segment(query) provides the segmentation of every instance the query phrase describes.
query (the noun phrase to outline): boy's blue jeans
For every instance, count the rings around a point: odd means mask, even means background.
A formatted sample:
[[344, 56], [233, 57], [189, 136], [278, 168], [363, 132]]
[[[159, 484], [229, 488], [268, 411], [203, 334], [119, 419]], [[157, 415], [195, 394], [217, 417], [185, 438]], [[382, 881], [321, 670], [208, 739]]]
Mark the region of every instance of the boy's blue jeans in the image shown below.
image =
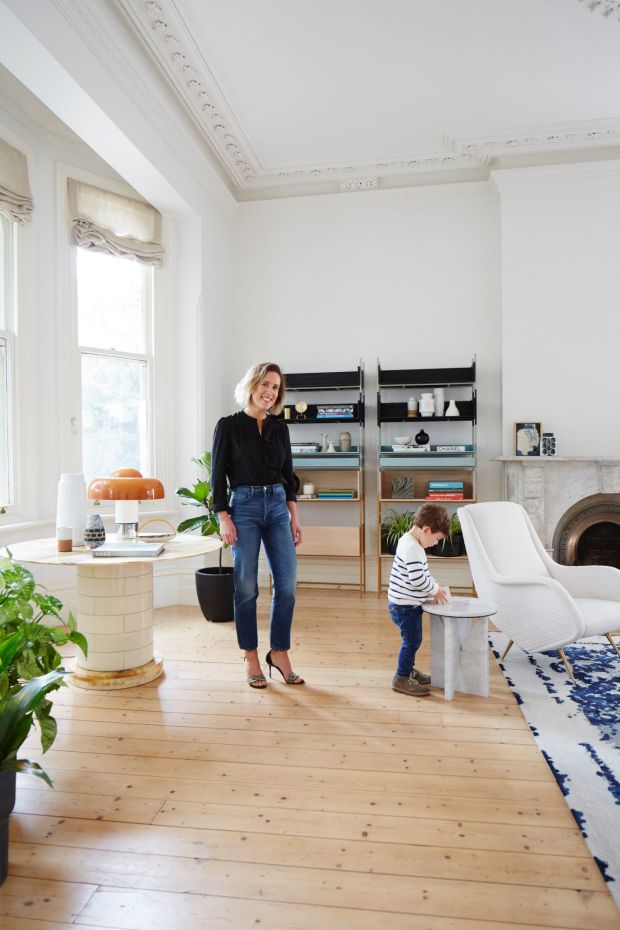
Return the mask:
[[398, 658], [397, 675], [405, 677], [409, 676], [414, 667], [416, 654], [421, 644], [423, 636], [422, 631], [422, 606], [400, 605], [388, 602], [388, 609], [392, 620], [400, 630], [402, 642]]
[[258, 648], [257, 620], [258, 576], [258, 562], [260, 546], [263, 542], [273, 578], [273, 592], [270, 625], [270, 647], [276, 650], [288, 650], [290, 646], [290, 632], [295, 602], [296, 572], [296, 557], [284, 487], [279, 484], [264, 486], [241, 486], [234, 490], [231, 503], [231, 516], [237, 530], [237, 542], [233, 549], [235, 590], [234, 595], [234, 616], [239, 647], [250, 652]]

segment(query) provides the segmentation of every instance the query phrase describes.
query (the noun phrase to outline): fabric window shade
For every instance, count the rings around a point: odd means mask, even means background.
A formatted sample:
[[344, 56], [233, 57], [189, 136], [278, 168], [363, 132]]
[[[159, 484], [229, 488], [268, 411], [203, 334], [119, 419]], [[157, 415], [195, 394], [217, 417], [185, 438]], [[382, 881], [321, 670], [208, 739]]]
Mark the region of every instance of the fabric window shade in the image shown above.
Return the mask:
[[26, 156], [0, 137], [0, 213], [13, 221], [25, 224], [31, 222], [33, 210], [33, 202], [31, 194]]
[[69, 179], [68, 188], [73, 242], [77, 246], [121, 257], [131, 258], [144, 264], [161, 266], [164, 252], [161, 242], [161, 214], [147, 203]]

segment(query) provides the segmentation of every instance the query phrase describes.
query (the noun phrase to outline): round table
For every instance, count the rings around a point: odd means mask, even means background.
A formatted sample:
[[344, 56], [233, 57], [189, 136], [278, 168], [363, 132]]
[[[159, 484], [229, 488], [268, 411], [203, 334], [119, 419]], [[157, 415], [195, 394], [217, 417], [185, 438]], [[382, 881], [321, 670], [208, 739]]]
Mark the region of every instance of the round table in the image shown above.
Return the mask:
[[448, 604], [423, 604], [423, 610], [430, 615], [431, 627], [431, 676], [433, 684], [444, 688], [444, 699], [452, 700], [455, 690], [486, 697], [489, 693], [488, 652], [488, 618], [497, 612], [496, 606], [476, 598], [462, 597], [453, 597]]
[[165, 543], [164, 551], [156, 558], [123, 557], [96, 558], [87, 547], [76, 548], [70, 553], [57, 553], [55, 539], [42, 539], [19, 543], [9, 546], [13, 557], [17, 562], [77, 567], [77, 627], [86, 637], [88, 644], [88, 657], [79, 651], [69, 680], [79, 687], [100, 690], [120, 689], [144, 684], [159, 677], [163, 670], [163, 658], [153, 652], [153, 563], [199, 556], [220, 549], [223, 543], [216, 537], [186, 536], [178, 535]]

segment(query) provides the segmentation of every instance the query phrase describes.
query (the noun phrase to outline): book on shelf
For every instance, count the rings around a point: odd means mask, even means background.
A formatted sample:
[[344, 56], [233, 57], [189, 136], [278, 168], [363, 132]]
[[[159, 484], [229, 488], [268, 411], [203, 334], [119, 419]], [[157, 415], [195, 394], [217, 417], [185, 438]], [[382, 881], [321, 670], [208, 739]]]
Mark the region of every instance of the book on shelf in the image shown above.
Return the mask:
[[435, 501], [460, 501], [464, 500], [464, 493], [430, 493], [426, 495], [426, 500]]
[[94, 558], [154, 558], [160, 555], [165, 547], [163, 543], [146, 543], [129, 540], [130, 541], [112, 541], [103, 543], [102, 545], [91, 551]]
[[474, 444], [442, 444], [440, 445], [431, 445], [431, 451], [439, 453], [451, 453], [474, 452]]
[[464, 481], [453, 481], [431, 480], [428, 483], [429, 492], [431, 490], [439, 491], [442, 490], [462, 490], [464, 487]]

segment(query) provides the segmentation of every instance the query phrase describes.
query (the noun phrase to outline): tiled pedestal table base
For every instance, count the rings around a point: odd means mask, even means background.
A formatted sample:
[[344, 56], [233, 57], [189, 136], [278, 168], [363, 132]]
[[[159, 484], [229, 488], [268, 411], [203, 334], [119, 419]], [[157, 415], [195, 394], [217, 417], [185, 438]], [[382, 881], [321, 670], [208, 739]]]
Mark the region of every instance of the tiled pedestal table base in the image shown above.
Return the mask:
[[69, 680], [78, 687], [100, 690], [111, 690], [137, 686], [156, 679], [163, 671], [163, 659], [153, 652], [153, 565], [168, 560], [200, 556], [222, 547], [218, 538], [186, 535], [176, 537], [166, 542], [164, 552], [154, 560], [132, 556], [110, 559], [95, 558], [89, 549], [79, 548], [68, 554], [56, 553], [56, 540], [45, 539], [11, 545], [12, 556], [19, 562], [77, 566], [77, 627], [86, 637], [88, 644], [88, 657], [79, 653]]
[[496, 613], [496, 606], [482, 602], [475, 598], [455, 597], [446, 605], [424, 605], [424, 610], [430, 615], [431, 627], [431, 670], [432, 684], [443, 688], [445, 700], [452, 700], [455, 691], [488, 697], [489, 691], [488, 662], [488, 618]]
[[152, 609], [153, 573], [152, 560], [116, 564], [111, 560], [102, 560], [103, 564], [94, 560], [91, 564], [77, 566], [78, 628], [87, 638], [89, 646], [88, 656], [76, 658], [73, 668], [72, 684], [86, 688], [113, 689], [140, 685], [158, 678], [163, 670], [163, 659], [153, 652], [153, 613]]

